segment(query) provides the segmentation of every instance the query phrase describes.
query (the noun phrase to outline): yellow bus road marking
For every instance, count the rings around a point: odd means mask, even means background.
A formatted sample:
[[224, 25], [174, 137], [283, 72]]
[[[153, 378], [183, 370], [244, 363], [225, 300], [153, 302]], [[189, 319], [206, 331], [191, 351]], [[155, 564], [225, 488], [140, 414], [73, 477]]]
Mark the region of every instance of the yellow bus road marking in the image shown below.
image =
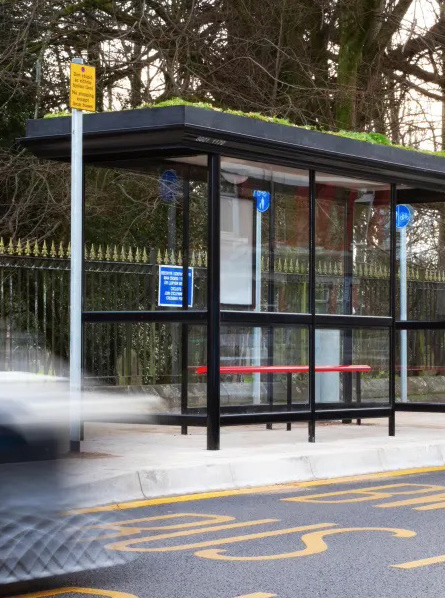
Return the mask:
[[[339, 491], [291, 497], [279, 499], [282, 501], [311, 503], [322, 504], [336, 504], [355, 503], [388, 498], [403, 495], [421, 494], [438, 491], [438, 490], [445, 491], [445, 486], [424, 484], [419, 484], [402, 483], [398, 484], [393, 484], [383, 485], [365, 488], [351, 489]], [[335, 497], [349, 496], [348, 498], [330, 500], [328, 499]], [[401, 490], [401, 488], [412, 488], [409, 490]]]
[[[256, 520], [223, 525], [213, 526], [185, 531], [172, 532], [164, 534], [157, 534], [150, 536], [145, 536], [141, 538], [133, 538], [106, 545], [107, 548], [116, 550], [137, 551], [141, 550], [150, 551], [150, 549], [127, 548], [131, 545], [155, 541], [200, 534], [211, 532], [258, 525], [277, 522], [277, 519], [263, 519], [261, 520]], [[155, 551], [159, 549], [151, 549]]]
[[[175, 513], [159, 516], [152, 516], [122, 521], [105, 522], [86, 527], [85, 529], [98, 530], [110, 530], [110, 533], [87, 537], [88, 541], [92, 540], [112, 538], [121, 536], [134, 535], [147, 530], [153, 531], [181, 529], [235, 521], [235, 517], [231, 516], [193, 513]], [[177, 523], [170, 525], [146, 525], [151, 522], [175, 519], [180, 518], [198, 518], [198, 521], [193, 521], [182, 523]], [[143, 523], [144, 525], [129, 525], [134, 523], [139, 524]]]
[[395, 538], [410, 538], [416, 535], [415, 531], [396, 528], [365, 527], [355, 528], [350, 528], [338, 528], [312, 532], [304, 535], [300, 538], [306, 548], [290, 552], [267, 555], [245, 556], [235, 556], [225, 555], [226, 550], [216, 549], [208, 549], [195, 552], [196, 556], [209, 559], [229, 561], [264, 561], [293, 558], [303, 557], [321, 553], [328, 549], [328, 545], [324, 542], [323, 537], [330, 535], [354, 532], [378, 531], [391, 533]]
[[147, 541], [146, 539], [130, 540], [107, 545], [106, 548], [125, 551], [156, 552], [171, 552], [183, 550], [192, 550], [207, 547], [212, 547], [218, 545], [241, 542], [264, 538], [273, 537], [309, 530], [335, 526], [338, 524], [332, 523], [321, 523], [282, 529], [259, 532], [238, 536], [202, 541], [195, 543], [171, 546], [132, 548], [132, 544], [141, 543]]
[[90, 594], [96, 596], [102, 596], [110, 598], [139, 598], [136, 595], [118, 591], [79, 587], [65, 587], [63, 588], [41, 591], [6, 597], [9, 598], [44, 598], [59, 595], [72, 593], [83, 594]]
[[419, 567], [428, 566], [434, 564], [441, 563], [445, 562], [445, 555], [438, 555], [440, 556], [426, 558], [395, 565], [391, 565], [391, 567], [398, 568], [407, 569], [411, 569]]
[[[248, 522], [218, 526], [202, 529], [198, 529], [161, 534], [137, 539], [133, 538], [107, 545], [107, 549], [138, 552], [171, 552], [187, 550], [196, 550], [195, 555], [199, 557], [219, 560], [242, 561], [259, 561], [301, 557], [320, 553], [329, 549], [323, 538], [328, 535], [355, 532], [380, 531], [387, 532], [398, 538], [410, 538], [415, 536], [416, 532], [407, 529], [375, 527], [343, 528], [337, 528], [335, 523], [322, 523], [268, 531], [224, 538], [207, 540], [193, 543], [171, 546], [141, 547], [136, 545], [158, 540], [163, 540], [211, 531], [218, 531], [224, 529], [229, 529], [241, 526], [260, 523], [261, 522]], [[306, 548], [291, 552], [249, 557], [228, 556], [224, 554], [225, 550], [214, 549], [215, 546], [230, 544], [273, 537], [300, 532], [310, 530], [318, 530], [302, 535], [301, 540]]]
[[[197, 544], [187, 544], [179, 546], [172, 546], [157, 548], [131, 548], [136, 544], [144, 544], [147, 542], [154, 542], [157, 540], [168, 540], [171, 538], [175, 538], [210, 532], [249, 526], [254, 525], [263, 525], [266, 523], [276, 523], [280, 519], [259, 519], [255, 521], [242, 521], [239, 523], [232, 523], [228, 525], [221, 525], [195, 530], [191, 530], [188, 532], [173, 532], [169, 534], [157, 534], [153, 536], [145, 536], [142, 538], [131, 538], [110, 544], [106, 544], [106, 548], [113, 550], [124, 550], [128, 552], [166, 552], [174, 550], [185, 550], [189, 547], [200, 546], [211, 546], [223, 542], [228, 539], [218, 540], [211, 540]], [[280, 535], [275, 532], [260, 532], [260, 534]], [[247, 538], [258, 534], [251, 534], [248, 536], [236, 536], [238, 537]]]
[[[163, 547], [151, 547], [133, 548], [132, 545], [139, 543], [146, 542], [148, 539], [131, 539], [130, 540], [107, 545], [106, 547], [110, 549], [126, 551], [155, 552], [170, 552], [184, 550], [188, 550], [246, 541], [263, 538], [280, 536], [286, 534], [309, 530], [335, 526], [335, 523], [321, 523], [309, 525], [255, 533], [239, 536], [202, 541], [195, 543]], [[152, 539], [159, 539], [154, 536]]]
[[102, 506], [74, 509], [69, 513], [87, 513], [104, 511], [123, 510], [149, 506], [153, 506], [183, 502], [202, 500], [232, 496], [246, 495], [265, 492], [299, 488], [314, 487], [347, 483], [352, 483], [373, 480], [441, 471], [445, 471], [445, 466], [431, 466], [433, 467], [415, 468], [382, 472], [377, 473], [326, 479], [314, 480], [302, 482], [261, 486], [229, 490], [214, 491], [175, 496], [146, 499], [111, 504]]
[[[42, 598], [64, 594], [75, 593], [92, 594], [98, 596], [104, 596], [110, 598], [139, 598], [137, 595], [110, 590], [100, 590], [91, 588], [73, 587], [67, 587], [65, 588], [29, 593], [20, 595], [7, 597], [8, 598]], [[274, 598], [278, 595], [270, 593], [257, 592], [252, 594], [238, 596], [235, 598]]]
[[[439, 501], [445, 501], [445, 493], [439, 493], [426, 496], [419, 497], [397, 501], [379, 504], [374, 506], [381, 508], [387, 508], [408, 506], [421, 505], [431, 503], [437, 503], [432, 505], [427, 506], [426, 509], [437, 508], [437, 504], [445, 505], [445, 502], [436, 502]], [[425, 506], [420, 508], [425, 509]]]
[[423, 511], [428, 510], [432, 510], [445, 508], [445, 502], [440, 502], [436, 503], [424, 506], [415, 507], [415, 510]]

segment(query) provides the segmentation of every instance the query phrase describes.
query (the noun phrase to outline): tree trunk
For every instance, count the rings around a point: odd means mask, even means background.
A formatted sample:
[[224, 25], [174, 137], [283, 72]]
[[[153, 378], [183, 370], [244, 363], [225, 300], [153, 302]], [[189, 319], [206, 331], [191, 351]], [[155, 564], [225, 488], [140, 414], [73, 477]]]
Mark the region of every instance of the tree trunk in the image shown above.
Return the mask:
[[343, 0], [339, 5], [339, 46], [337, 80], [337, 93], [335, 113], [336, 126], [340, 129], [352, 130], [355, 126], [358, 72], [361, 61], [366, 32], [362, 29], [363, 17], [362, 0]]

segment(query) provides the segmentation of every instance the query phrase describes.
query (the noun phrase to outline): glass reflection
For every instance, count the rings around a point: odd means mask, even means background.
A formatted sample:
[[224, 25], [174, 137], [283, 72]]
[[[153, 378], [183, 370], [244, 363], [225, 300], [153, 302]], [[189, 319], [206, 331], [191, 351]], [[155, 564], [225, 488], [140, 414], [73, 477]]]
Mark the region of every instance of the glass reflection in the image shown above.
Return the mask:
[[316, 313], [377, 316], [388, 316], [390, 312], [389, 288], [390, 234], [390, 186], [385, 184], [316, 172]]
[[[160, 161], [141, 159], [117, 161], [112, 168], [86, 167], [85, 239], [88, 248], [85, 266], [86, 275], [85, 306], [86, 310], [157, 310], [182, 309], [182, 265], [187, 257], [190, 269], [190, 309], [205, 309], [207, 302], [207, 175], [206, 156], [195, 157]], [[90, 202], [88, 198], [93, 196], [96, 201]]]
[[[404, 232], [397, 230], [397, 250], [398, 273], [400, 272], [401, 246], [405, 234], [406, 244], [403, 253], [406, 257], [406, 281], [407, 315], [401, 319], [416, 320], [445, 320], [445, 198], [444, 194], [423, 189], [403, 187], [398, 189], [397, 194], [398, 203], [407, 205], [411, 212], [411, 220]], [[400, 274], [397, 283], [397, 318], [400, 314]]]
[[255, 162], [222, 157], [221, 166], [221, 303], [223, 308], [261, 311], [308, 312], [309, 179], [307, 171]]
[[220, 387], [222, 408], [233, 405], [243, 406], [247, 412], [251, 406], [286, 410], [294, 405], [308, 404], [308, 329], [303, 326], [280, 326], [246, 327], [225, 325], [221, 329], [221, 378]]
[[[397, 336], [396, 365], [396, 400], [404, 402], [416, 402], [445, 403], [445, 330], [425, 329], [427, 330], [406, 330], [407, 358], [407, 368], [402, 370], [400, 359], [400, 346], [404, 339], [399, 332]], [[403, 393], [402, 378], [404, 372], [406, 372], [406, 394]]]
[[[315, 384], [315, 402], [321, 404], [353, 404], [357, 406], [362, 403], [389, 404], [389, 329], [359, 328], [344, 328], [340, 329], [320, 328], [316, 330], [315, 343], [315, 363], [316, 367]], [[321, 372], [322, 367], [328, 371]]]

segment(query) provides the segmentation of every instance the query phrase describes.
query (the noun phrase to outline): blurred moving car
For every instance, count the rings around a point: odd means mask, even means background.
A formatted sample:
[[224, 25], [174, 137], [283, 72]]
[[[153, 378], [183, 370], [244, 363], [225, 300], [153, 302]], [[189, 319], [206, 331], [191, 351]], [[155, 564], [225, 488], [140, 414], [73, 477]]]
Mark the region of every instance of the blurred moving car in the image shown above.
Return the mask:
[[[69, 386], [66, 378], [21, 372], [0, 372], [0, 587], [16, 582], [47, 577], [124, 563], [135, 555], [107, 550], [91, 529], [112, 518], [113, 522], [119, 519], [119, 512], [78, 513], [71, 511], [62, 516], [60, 512], [75, 506], [75, 486], [64, 484], [68, 474], [65, 457], [69, 446]], [[159, 400], [143, 395], [126, 395], [124, 401], [121, 394], [98, 390], [84, 395], [82, 403], [82, 416], [89, 420], [120, 421], [130, 413], [141, 416], [160, 407]]]
[[49, 460], [57, 459], [60, 453], [61, 430], [67, 425], [66, 414], [62, 415], [66, 406], [64, 398], [66, 394], [67, 382], [65, 378], [22, 372], [0, 372], [0, 464], [7, 463]]

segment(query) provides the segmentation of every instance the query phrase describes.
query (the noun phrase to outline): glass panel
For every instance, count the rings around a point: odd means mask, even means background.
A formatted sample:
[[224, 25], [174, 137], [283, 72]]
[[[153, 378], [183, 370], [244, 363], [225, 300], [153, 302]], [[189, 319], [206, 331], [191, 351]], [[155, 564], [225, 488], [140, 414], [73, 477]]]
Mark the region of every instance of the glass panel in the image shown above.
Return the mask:
[[[397, 337], [397, 354], [396, 400], [403, 402], [422, 402], [445, 403], [445, 330], [416, 330], [400, 331]], [[400, 359], [400, 347], [403, 340], [403, 332], [405, 332], [407, 348], [407, 368], [402, 370]], [[404, 370], [406, 374], [406, 383], [402, 382]]]
[[207, 334], [205, 326], [188, 326], [184, 325], [183, 329], [188, 336], [187, 341], [188, 350], [187, 385], [187, 408], [193, 409], [193, 413], [206, 413], [207, 399], [207, 376], [197, 373], [197, 367], [207, 364]]
[[[86, 219], [85, 234], [87, 250], [85, 310], [165, 310], [182, 308], [183, 258], [186, 251], [183, 226], [184, 207], [189, 203], [189, 308], [194, 309], [206, 308], [207, 176], [206, 156], [197, 156], [195, 162], [170, 160], [166, 161], [129, 160], [116, 163], [116, 168], [86, 167]], [[95, 202], [89, 202], [88, 197], [95, 197]]]
[[[315, 352], [316, 367], [326, 367], [329, 371], [323, 372], [317, 371], [315, 377], [315, 402], [321, 405], [343, 406], [352, 405], [357, 406], [362, 403], [389, 404], [389, 366], [390, 362], [389, 347], [389, 330], [385, 329], [366, 328], [354, 329], [349, 328], [339, 329], [316, 329]], [[335, 371], [338, 366], [349, 366], [352, 371]]]
[[308, 312], [309, 181], [308, 172], [287, 167], [222, 157], [221, 162], [221, 303], [223, 308], [260, 311]]
[[[221, 402], [222, 408], [229, 406], [241, 406], [247, 413], [251, 408], [268, 410], [272, 404], [276, 409], [300, 408], [308, 403], [308, 328], [301, 326], [274, 326], [254, 327], [225, 325], [221, 327]], [[249, 370], [253, 366], [283, 366], [281, 372], [253, 372]], [[287, 405], [289, 389], [291, 393], [291, 405]], [[301, 366], [301, 371], [291, 371], [296, 366]], [[230, 368], [238, 368], [232, 372]], [[285, 370], [288, 365], [290, 371]]]
[[316, 172], [316, 313], [340, 314], [349, 315], [388, 316], [390, 312], [390, 293], [389, 274], [390, 252], [390, 185], [363, 180], [337, 176]]
[[207, 154], [186, 157], [166, 159], [167, 169], [172, 167], [180, 172], [184, 183], [184, 199], [188, 194], [189, 210], [189, 264], [193, 269], [193, 310], [207, 309], [207, 263], [208, 203]]
[[[201, 407], [206, 406], [206, 383], [196, 372], [196, 366], [206, 362], [206, 332], [204, 326], [157, 323], [90, 323], [85, 325], [85, 353], [84, 357], [85, 369], [85, 385], [88, 390], [100, 388], [118, 394], [137, 393], [147, 396], [147, 404], [154, 405], [158, 412], [181, 413], [182, 381], [186, 384], [188, 406]], [[182, 361], [182, 348], [184, 344], [188, 349], [188, 364]], [[187, 372], [187, 380], [183, 379], [183, 369]]]
[[[398, 273], [397, 292], [398, 301], [397, 316], [402, 319], [425, 320], [445, 320], [445, 194], [430, 191], [422, 189], [406, 188], [398, 188], [398, 203], [409, 206], [411, 214], [410, 222], [403, 231], [398, 228], [397, 235], [397, 245]], [[404, 318], [400, 311], [400, 293], [402, 289], [406, 289], [407, 305], [407, 312]], [[406, 277], [400, 281], [400, 256], [406, 256]]]

